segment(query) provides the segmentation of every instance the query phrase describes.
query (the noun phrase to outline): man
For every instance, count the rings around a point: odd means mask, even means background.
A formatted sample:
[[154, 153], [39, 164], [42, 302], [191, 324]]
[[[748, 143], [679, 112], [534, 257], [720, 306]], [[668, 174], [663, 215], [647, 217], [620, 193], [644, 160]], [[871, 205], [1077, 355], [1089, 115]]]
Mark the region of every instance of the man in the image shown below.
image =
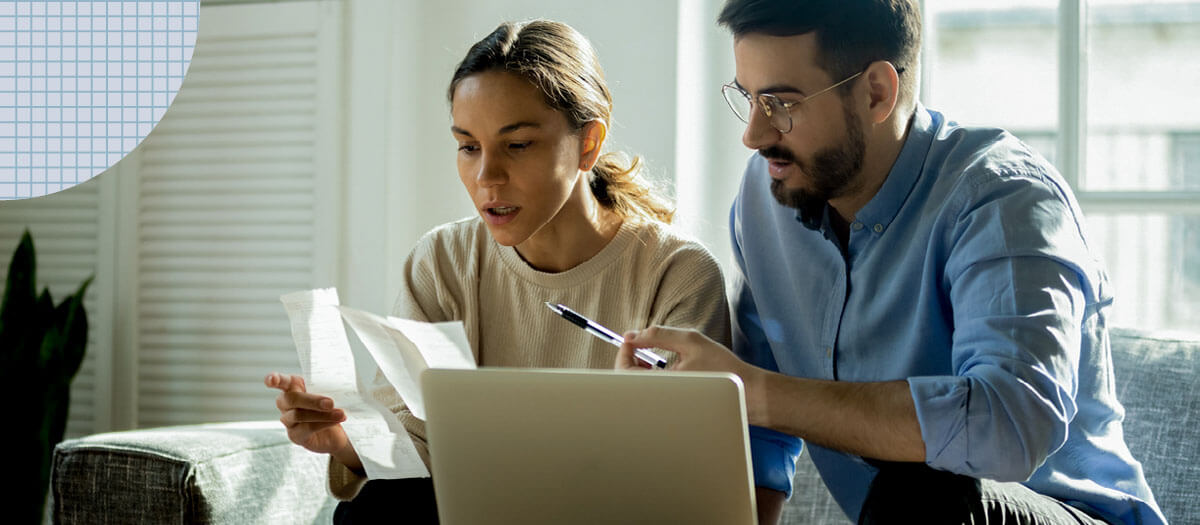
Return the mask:
[[696, 333], [658, 327], [628, 334], [617, 367], [633, 368], [632, 347], [659, 347], [680, 353], [674, 369], [732, 371], [745, 381], [760, 520], [776, 522], [804, 439], [828, 488], [847, 515], [858, 522], [1157, 523], [1165, 522], [1122, 436], [1123, 410], [1115, 397], [1105, 318], [1111, 300], [1105, 273], [1086, 242], [1079, 205], [1053, 166], [1002, 130], [960, 127], [916, 102], [921, 19], [909, 0], [729, 0], [718, 21], [733, 33], [737, 77], [725, 90], [727, 102], [747, 124], [742, 142], [754, 151], [730, 215], [736, 264], [734, 354]]

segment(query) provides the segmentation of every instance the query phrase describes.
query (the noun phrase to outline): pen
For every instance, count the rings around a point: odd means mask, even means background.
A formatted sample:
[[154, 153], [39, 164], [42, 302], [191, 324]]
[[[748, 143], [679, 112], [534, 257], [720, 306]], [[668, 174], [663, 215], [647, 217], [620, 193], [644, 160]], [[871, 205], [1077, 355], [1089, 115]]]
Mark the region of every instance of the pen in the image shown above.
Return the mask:
[[[618, 347], [624, 343], [623, 337], [609, 329], [577, 313], [563, 305], [546, 302], [546, 306], [563, 318], [576, 325], [595, 336]], [[648, 350], [637, 348], [634, 356], [652, 367], [665, 368], [667, 363], [662, 357]]]

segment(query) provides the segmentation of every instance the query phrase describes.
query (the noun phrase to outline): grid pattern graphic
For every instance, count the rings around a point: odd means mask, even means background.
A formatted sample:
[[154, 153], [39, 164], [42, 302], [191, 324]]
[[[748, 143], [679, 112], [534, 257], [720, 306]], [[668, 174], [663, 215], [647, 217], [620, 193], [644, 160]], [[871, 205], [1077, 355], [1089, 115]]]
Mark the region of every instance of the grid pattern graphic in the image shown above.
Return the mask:
[[110, 167], [135, 148], [161, 118], [180, 87], [192, 55], [197, 32], [199, 0], [79, 1], [22, 1], [0, 0], [0, 200], [37, 197], [79, 184]]

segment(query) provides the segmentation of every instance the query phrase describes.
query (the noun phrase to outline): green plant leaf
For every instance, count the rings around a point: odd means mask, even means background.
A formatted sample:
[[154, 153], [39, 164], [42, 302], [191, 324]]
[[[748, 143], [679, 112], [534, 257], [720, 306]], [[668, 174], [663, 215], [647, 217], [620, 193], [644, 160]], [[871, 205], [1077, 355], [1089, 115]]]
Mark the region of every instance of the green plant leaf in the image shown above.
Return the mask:
[[87, 343], [88, 323], [83, 301], [93, 277], [87, 278], [73, 295], [66, 297], [56, 308], [48, 288], [37, 294], [36, 281], [36, 257], [31, 234], [26, 230], [10, 262], [4, 295], [0, 305], [0, 384], [29, 398], [15, 407], [18, 421], [34, 422], [13, 435], [17, 478], [34, 479], [34, 483], [20, 483], [14, 491], [14, 501], [20, 501], [10, 512], [20, 523], [40, 522], [50, 474], [50, 464], [54, 447], [63, 439], [69, 410], [70, 383], [81, 365]]
[[35, 347], [38, 351], [34, 355], [32, 366], [37, 370], [48, 370], [54, 358], [54, 351], [46, 347], [44, 343], [45, 335], [50, 332], [55, 322], [55, 307], [48, 288], [45, 288], [37, 300], [34, 311], [34, 317], [30, 319], [33, 339], [35, 343]]
[[87, 316], [83, 304], [86, 291], [94, 277], [88, 277], [74, 294], [64, 299], [55, 309], [52, 317], [53, 321], [42, 341], [42, 353], [50, 356], [48, 364], [49, 381], [68, 384], [78, 371], [86, 349], [88, 328]]
[[23, 351], [26, 341], [32, 337], [30, 323], [35, 314], [34, 307], [36, 299], [36, 257], [32, 237], [26, 229], [10, 261], [3, 298], [0, 302], [0, 341], [6, 341], [0, 347], [0, 374], [6, 375], [17, 372], [22, 366], [22, 361], [29, 358], [28, 352]]

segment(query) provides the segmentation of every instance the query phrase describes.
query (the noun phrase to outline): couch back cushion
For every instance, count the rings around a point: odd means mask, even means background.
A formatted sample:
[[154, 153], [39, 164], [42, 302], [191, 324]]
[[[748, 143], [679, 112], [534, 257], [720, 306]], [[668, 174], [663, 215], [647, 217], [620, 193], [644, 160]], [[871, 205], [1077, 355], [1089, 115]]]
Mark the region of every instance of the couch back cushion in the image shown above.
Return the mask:
[[1146, 478], [1164, 515], [1170, 523], [1200, 523], [1200, 336], [1189, 334], [1175, 334], [1115, 328], [1110, 331], [1113, 362], [1118, 396], [1126, 411], [1124, 429], [1126, 441], [1134, 457], [1142, 463]]

